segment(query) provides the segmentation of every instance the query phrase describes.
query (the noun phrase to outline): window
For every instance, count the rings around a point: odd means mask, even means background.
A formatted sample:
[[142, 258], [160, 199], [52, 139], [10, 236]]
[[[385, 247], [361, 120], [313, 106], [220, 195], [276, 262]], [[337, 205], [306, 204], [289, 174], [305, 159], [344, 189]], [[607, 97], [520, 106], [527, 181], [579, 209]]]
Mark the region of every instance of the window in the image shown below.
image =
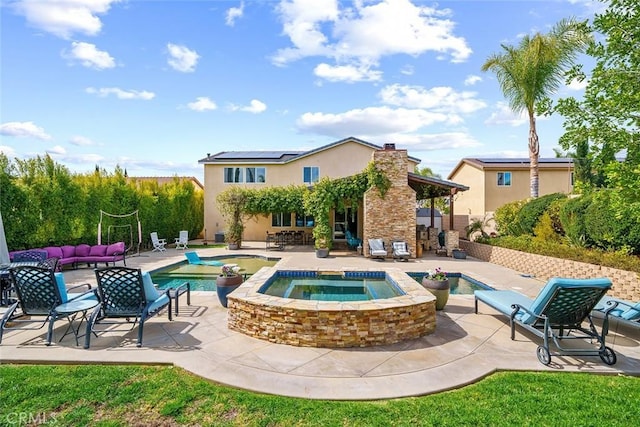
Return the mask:
[[224, 169], [224, 182], [227, 183], [242, 183], [243, 181], [243, 172], [242, 168], [226, 167]]
[[315, 226], [315, 222], [313, 216], [309, 215], [305, 215], [296, 213], [296, 219], [295, 221], [296, 227], [313, 227]]
[[303, 182], [306, 184], [310, 184], [315, 183], [319, 181], [319, 167], [304, 167], [303, 170]]
[[272, 227], [291, 227], [291, 213], [279, 213], [277, 214], [272, 214]]
[[248, 167], [245, 169], [246, 181], [248, 183], [266, 183], [266, 178], [265, 180], [266, 174], [264, 167]]
[[511, 172], [498, 172], [497, 175], [497, 185], [500, 186], [511, 186]]

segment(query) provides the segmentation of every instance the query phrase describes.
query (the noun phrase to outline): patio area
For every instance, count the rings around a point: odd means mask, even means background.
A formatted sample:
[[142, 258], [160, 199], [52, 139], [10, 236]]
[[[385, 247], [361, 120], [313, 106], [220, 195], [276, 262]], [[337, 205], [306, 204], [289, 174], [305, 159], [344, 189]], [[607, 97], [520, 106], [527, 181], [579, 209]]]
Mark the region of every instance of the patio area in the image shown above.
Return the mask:
[[[0, 349], [0, 363], [129, 364], [171, 364], [218, 383], [253, 391], [301, 398], [351, 400], [392, 398], [427, 394], [455, 388], [474, 382], [498, 370], [513, 370], [598, 373], [640, 375], [640, 331], [612, 322], [606, 343], [618, 354], [618, 363], [609, 367], [597, 357], [553, 356], [550, 366], [540, 364], [535, 354], [540, 338], [516, 329], [516, 340], [510, 340], [508, 319], [482, 303], [476, 315], [472, 295], [451, 295], [445, 310], [437, 312], [437, 325], [435, 333], [413, 340], [390, 345], [364, 348], [334, 349], [299, 347], [269, 343], [227, 329], [227, 310], [221, 306], [214, 292], [192, 292], [191, 307], [181, 298], [179, 315], [170, 323], [164, 315], [154, 317], [145, 323], [143, 347], [136, 348], [136, 331], [127, 332], [127, 327], [92, 340], [90, 350], [78, 347], [72, 334], [57, 342], [68, 323], [63, 320], [56, 322], [55, 341], [49, 348], [45, 344], [46, 328], [34, 331], [6, 331]], [[379, 270], [391, 267], [416, 272], [440, 267], [445, 271], [460, 272], [498, 289], [511, 289], [534, 297], [545, 283], [503, 267], [470, 258], [459, 260], [427, 254], [410, 262], [379, 261], [357, 256], [355, 252], [332, 251], [328, 258], [318, 259], [310, 246], [294, 246], [277, 253], [265, 250], [265, 242], [244, 242], [241, 251], [231, 251], [221, 248], [196, 248], [201, 257], [244, 254], [282, 257], [277, 267], [337, 270], [348, 268]], [[127, 259], [127, 266], [151, 270], [184, 260], [184, 252], [170, 248], [165, 252], [148, 252]], [[66, 284], [96, 283], [92, 268], [64, 271]]]

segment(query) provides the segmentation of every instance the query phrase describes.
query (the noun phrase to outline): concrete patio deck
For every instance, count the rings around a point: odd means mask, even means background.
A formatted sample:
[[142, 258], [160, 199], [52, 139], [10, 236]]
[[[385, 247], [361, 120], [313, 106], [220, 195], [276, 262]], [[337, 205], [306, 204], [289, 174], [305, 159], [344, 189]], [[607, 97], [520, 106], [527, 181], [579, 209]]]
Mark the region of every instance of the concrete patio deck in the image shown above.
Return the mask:
[[[48, 347], [45, 343], [46, 328], [34, 331], [6, 331], [0, 349], [0, 363], [129, 364], [173, 364], [215, 382], [257, 392], [316, 399], [363, 400], [423, 395], [460, 387], [474, 382], [498, 370], [513, 370], [598, 373], [640, 375], [640, 330], [612, 323], [606, 343], [617, 353], [618, 363], [608, 367], [597, 357], [553, 356], [550, 366], [541, 365], [536, 358], [536, 348], [542, 340], [517, 328], [516, 340], [510, 340], [508, 319], [481, 303], [479, 315], [474, 313], [473, 295], [452, 295], [445, 309], [437, 313], [437, 332], [418, 339], [387, 346], [341, 349], [307, 348], [274, 344], [227, 330], [227, 313], [213, 292], [193, 292], [191, 307], [181, 298], [179, 316], [169, 323], [164, 315], [153, 317], [145, 325], [143, 347], [136, 348], [136, 332], [127, 328], [92, 339], [90, 350], [78, 347], [72, 334]], [[447, 271], [463, 273], [499, 289], [513, 289], [531, 296], [536, 295], [544, 283], [503, 267], [473, 259], [458, 260], [430, 255], [409, 262], [377, 261], [358, 256], [353, 252], [332, 252], [329, 258], [317, 259], [311, 247], [299, 246], [280, 252], [267, 252], [263, 242], [246, 242], [238, 252], [219, 248], [196, 248], [201, 257], [245, 254], [281, 257], [278, 267], [338, 269], [351, 267], [381, 269], [392, 267], [408, 271], [422, 271], [439, 267]], [[126, 259], [128, 266], [150, 270], [183, 260], [183, 251], [170, 248], [164, 253], [146, 253]], [[67, 284], [95, 283], [94, 271], [88, 267], [64, 272]], [[55, 337], [61, 336], [68, 323], [63, 320], [56, 323]]]

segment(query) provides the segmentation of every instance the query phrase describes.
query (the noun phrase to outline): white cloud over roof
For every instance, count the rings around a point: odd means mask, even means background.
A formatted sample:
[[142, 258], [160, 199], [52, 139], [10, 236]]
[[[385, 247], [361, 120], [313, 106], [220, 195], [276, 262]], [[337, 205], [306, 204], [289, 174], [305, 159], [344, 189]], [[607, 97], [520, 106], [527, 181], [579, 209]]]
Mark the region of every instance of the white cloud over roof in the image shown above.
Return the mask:
[[217, 105], [212, 100], [207, 97], [197, 97], [195, 101], [187, 104], [187, 107], [192, 110], [200, 112], [209, 111], [217, 109]]
[[104, 88], [98, 88], [88, 87], [85, 91], [90, 94], [94, 94], [100, 97], [106, 97], [110, 95], [115, 95], [119, 99], [128, 100], [133, 99], [150, 100], [154, 98], [155, 94], [152, 92], [147, 91], [129, 90], [124, 90], [116, 87]]
[[196, 51], [190, 49], [185, 46], [168, 43], [167, 46], [169, 56], [168, 63], [174, 70], [182, 72], [191, 72], [195, 71], [195, 68], [200, 57]]
[[63, 52], [62, 56], [73, 61], [80, 62], [83, 66], [100, 70], [105, 69], [112, 68], [116, 66], [114, 58], [107, 51], [100, 51], [94, 44], [83, 42], [72, 42], [70, 51]]

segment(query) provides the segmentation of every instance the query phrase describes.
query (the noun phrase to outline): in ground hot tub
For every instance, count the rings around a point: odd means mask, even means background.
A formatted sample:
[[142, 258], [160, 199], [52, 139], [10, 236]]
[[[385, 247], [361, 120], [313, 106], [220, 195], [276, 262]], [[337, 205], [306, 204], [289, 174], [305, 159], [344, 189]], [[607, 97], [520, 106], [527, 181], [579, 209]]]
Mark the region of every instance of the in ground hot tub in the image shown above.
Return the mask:
[[[384, 271], [353, 270], [337, 272], [302, 270], [280, 270], [273, 267], [261, 269], [228, 297], [228, 327], [251, 336], [273, 342], [300, 346], [323, 347], [361, 347], [394, 343], [419, 337], [433, 332], [436, 326], [435, 297], [407, 274], [398, 269], [388, 269]], [[319, 293], [303, 279], [315, 280], [324, 276], [335, 277], [320, 284]], [[269, 287], [279, 282], [277, 295], [268, 295]], [[368, 285], [381, 280], [386, 284], [383, 288]], [[339, 285], [331, 289], [331, 280]], [[370, 294], [365, 298], [360, 298], [364, 294]], [[382, 298], [378, 293], [386, 294]], [[289, 280], [282, 283], [283, 278]]]

